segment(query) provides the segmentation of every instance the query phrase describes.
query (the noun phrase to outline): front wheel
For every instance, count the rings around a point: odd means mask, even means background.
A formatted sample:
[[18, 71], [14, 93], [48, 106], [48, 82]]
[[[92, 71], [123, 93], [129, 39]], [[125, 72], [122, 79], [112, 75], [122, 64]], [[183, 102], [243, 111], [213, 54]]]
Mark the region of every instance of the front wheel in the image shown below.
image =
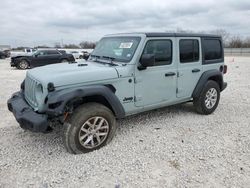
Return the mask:
[[195, 98], [194, 99], [194, 106], [196, 110], [198, 113], [207, 115], [213, 113], [217, 107], [220, 99], [220, 89], [218, 83], [214, 81], [210, 80], [205, 84], [205, 85], [200, 94], [199, 97]]
[[101, 104], [95, 103], [86, 103], [77, 108], [65, 123], [64, 126], [64, 134], [63, 138], [64, 144], [68, 152], [75, 154], [86, 153], [100, 148], [104, 146], [111, 141], [115, 133], [116, 129], [116, 120], [111, 110], [105, 106]]
[[18, 63], [18, 67], [17, 65], [18, 69], [22, 69], [23, 70], [28, 69], [29, 65], [29, 64], [26, 60], [22, 60]]

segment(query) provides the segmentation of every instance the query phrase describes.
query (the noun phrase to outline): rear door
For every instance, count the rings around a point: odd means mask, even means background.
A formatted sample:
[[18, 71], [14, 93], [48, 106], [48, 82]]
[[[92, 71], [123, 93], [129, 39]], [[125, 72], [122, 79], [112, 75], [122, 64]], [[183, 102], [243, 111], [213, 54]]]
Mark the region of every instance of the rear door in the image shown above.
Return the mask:
[[191, 97], [193, 91], [202, 73], [202, 58], [201, 41], [199, 37], [190, 38], [184, 37], [186, 38], [177, 38], [178, 48], [179, 52], [178, 59], [178, 64], [177, 85], [177, 98], [187, 98]]

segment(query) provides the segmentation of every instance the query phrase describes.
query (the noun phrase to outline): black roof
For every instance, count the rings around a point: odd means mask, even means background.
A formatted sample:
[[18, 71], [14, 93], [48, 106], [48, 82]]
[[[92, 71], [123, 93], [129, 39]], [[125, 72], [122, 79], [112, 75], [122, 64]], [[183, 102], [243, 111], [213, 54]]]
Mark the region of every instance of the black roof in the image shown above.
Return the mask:
[[201, 33], [203, 34], [195, 33], [174, 33], [158, 32], [153, 32], [151, 33], [143, 33], [148, 37], [212, 37], [219, 38], [222, 36], [211, 34], [205, 34]]

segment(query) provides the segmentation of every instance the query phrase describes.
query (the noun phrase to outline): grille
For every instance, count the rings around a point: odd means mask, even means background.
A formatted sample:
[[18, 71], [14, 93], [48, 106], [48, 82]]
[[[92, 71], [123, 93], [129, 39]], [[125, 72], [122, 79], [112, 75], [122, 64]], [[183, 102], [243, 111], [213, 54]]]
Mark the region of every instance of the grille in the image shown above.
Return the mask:
[[27, 75], [26, 79], [25, 80], [25, 98], [28, 103], [34, 108], [37, 108], [38, 107], [38, 103], [36, 99], [35, 93], [36, 89], [36, 86], [40, 83], [35, 80], [31, 78]]

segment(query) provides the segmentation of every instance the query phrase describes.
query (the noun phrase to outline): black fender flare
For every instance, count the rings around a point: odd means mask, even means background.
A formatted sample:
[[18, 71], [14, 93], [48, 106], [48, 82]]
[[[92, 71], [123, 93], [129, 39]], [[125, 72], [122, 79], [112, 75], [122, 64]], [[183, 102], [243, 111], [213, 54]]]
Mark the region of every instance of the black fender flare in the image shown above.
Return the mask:
[[[47, 97], [47, 103], [48, 107], [46, 111], [47, 114], [58, 116], [63, 114], [66, 104], [67, 104], [73, 99], [81, 98], [85, 97], [96, 96], [96, 95], [104, 97], [112, 108], [111, 110], [113, 110], [115, 116], [119, 119], [125, 117], [125, 112], [123, 107], [119, 100], [115, 94], [109, 87], [102, 85], [98, 85], [94, 86], [85, 86], [80, 88], [68, 89], [61, 90], [50, 92], [49, 93]], [[52, 109], [48, 108], [50, 104], [55, 104], [57, 103], [59, 104], [56, 108]]]
[[192, 96], [193, 98], [198, 97], [200, 93], [203, 88], [203, 87], [208, 80], [214, 77], [220, 78], [217, 81], [221, 90], [221, 92], [224, 88], [223, 74], [218, 70], [214, 69], [213, 70], [209, 70], [204, 72], [201, 76], [192, 94]]

